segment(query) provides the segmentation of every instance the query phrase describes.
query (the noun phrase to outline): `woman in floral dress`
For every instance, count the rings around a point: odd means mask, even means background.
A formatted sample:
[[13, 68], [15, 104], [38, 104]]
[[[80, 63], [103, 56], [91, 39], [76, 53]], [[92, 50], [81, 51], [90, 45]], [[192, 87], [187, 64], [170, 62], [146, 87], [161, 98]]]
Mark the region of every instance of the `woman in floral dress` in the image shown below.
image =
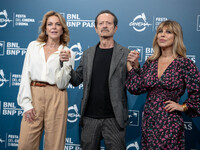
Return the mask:
[[[181, 26], [175, 21], [168, 20], [163, 22], [158, 26], [156, 34], [153, 41], [154, 54], [148, 58], [140, 70], [138, 61], [139, 53], [135, 51], [131, 51], [128, 56], [127, 63], [127, 68], [129, 72], [127, 77], [126, 86], [129, 92], [132, 94], [138, 95], [147, 92], [147, 99], [144, 107], [142, 123], [142, 149], [152, 150], [169, 149], [178, 149], [185, 150], [184, 129], [184, 123], [181, 112], [184, 112], [192, 117], [196, 117], [200, 116], [200, 73], [194, 63], [190, 59], [186, 58], [186, 49], [183, 42], [183, 36]], [[188, 97], [183, 104], [179, 104], [179, 100], [187, 88]]]

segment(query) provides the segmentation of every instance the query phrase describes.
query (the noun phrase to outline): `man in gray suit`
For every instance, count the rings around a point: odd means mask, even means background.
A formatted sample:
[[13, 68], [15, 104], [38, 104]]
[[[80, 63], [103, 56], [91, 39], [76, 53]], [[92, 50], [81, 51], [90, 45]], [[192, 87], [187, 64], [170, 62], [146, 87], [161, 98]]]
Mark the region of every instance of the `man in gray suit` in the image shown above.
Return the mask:
[[[104, 10], [99, 13], [96, 17], [95, 22], [95, 29], [97, 34], [99, 35], [100, 41], [97, 45], [86, 50], [84, 52], [79, 65], [75, 72], [72, 68], [71, 74], [71, 78], [70, 82], [73, 86], [77, 86], [83, 82], [84, 90], [81, 107], [81, 118], [80, 123], [82, 127], [81, 138], [81, 146], [83, 150], [100, 150], [100, 142], [103, 137], [105, 144], [107, 150], [126, 150], [125, 137], [125, 128], [128, 122], [128, 110], [125, 83], [127, 72], [126, 66], [127, 60], [127, 55], [131, 51], [124, 47], [123, 47], [114, 41], [113, 37], [117, 29], [118, 18], [114, 14], [108, 10]], [[65, 61], [68, 56], [67, 56], [63, 50], [60, 55], [60, 60]]]

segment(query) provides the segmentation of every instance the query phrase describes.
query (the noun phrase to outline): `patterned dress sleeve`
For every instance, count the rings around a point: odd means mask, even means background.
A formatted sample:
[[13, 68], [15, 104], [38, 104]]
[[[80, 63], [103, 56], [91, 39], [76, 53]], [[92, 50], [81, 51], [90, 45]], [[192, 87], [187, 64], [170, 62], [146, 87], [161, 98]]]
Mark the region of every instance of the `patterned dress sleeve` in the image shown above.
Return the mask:
[[137, 70], [131, 69], [128, 73], [128, 75], [126, 81], [126, 86], [129, 92], [132, 94], [138, 95], [146, 92], [147, 90], [147, 89], [145, 85], [145, 77], [147, 73], [147, 71], [149, 68], [150, 64], [146, 61], [141, 69]]
[[192, 60], [186, 58], [183, 66], [184, 81], [185, 81], [188, 94], [188, 98], [186, 99], [184, 103], [187, 105], [188, 109], [188, 111], [186, 111], [186, 114], [192, 117], [199, 117], [200, 115], [200, 73], [197, 68], [195, 64], [192, 61]]

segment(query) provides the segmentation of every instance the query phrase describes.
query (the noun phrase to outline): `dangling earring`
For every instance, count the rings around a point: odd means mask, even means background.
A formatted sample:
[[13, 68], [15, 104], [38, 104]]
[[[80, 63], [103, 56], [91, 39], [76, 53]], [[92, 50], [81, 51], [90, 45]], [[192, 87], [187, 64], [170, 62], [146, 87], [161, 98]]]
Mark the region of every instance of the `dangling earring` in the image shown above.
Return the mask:
[[49, 36], [48, 35], [48, 34], [45, 30], [45, 35]]

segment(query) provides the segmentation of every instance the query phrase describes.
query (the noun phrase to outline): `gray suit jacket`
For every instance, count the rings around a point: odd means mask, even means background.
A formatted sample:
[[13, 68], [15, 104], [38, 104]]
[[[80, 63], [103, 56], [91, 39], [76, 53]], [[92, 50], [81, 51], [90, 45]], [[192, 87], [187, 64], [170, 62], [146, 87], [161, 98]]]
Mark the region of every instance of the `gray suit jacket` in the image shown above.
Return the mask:
[[[126, 61], [127, 63], [127, 56], [130, 51], [130, 50], [124, 47], [123, 47], [115, 42], [112, 56], [108, 82], [109, 86], [110, 96], [111, 102], [116, 120], [121, 128], [125, 128], [128, 122], [128, 110], [127, 99], [125, 83], [127, 72]], [[82, 126], [82, 118], [84, 115], [85, 110], [89, 95], [89, 93], [91, 85], [91, 81], [93, 61], [97, 45], [95, 46], [90, 48], [83, 52], [83, 55], [80, 61], [80, 63], [76, 71], [72, 70], [71, 73], [71, 78], [70, 82], [73, 86], [77, 86], [83, 82], [83, 96], [81, 106], [81, 118], [80, 123]]]

